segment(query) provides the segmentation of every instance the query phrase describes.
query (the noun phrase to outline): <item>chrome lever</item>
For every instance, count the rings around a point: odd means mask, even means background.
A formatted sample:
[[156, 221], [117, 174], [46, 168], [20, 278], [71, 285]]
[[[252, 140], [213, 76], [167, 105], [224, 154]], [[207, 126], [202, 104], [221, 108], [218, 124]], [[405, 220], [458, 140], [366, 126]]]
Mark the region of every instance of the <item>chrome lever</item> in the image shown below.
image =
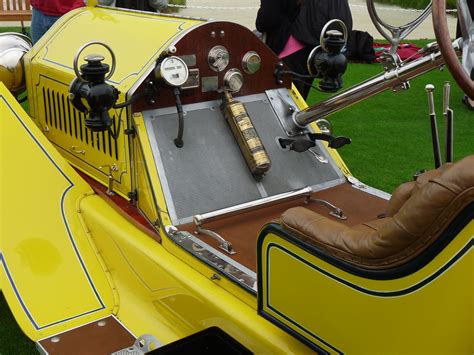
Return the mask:
[[450, 91], [451, 87], [449, 82], [445, 82], [443, 89], [443, 112], [445, 119], [445, 163], [453, 162], [453, 156], [454, 144], [453, 146], [454, 138], [454, 113], [450, 106], [449, 102], [450, 96]]
[[320, 163], [327, 164], [328, 162], [328, 160], [321, 155], [315, 152], [311, 149], [308, 149], [307, 152], [311, 153]]

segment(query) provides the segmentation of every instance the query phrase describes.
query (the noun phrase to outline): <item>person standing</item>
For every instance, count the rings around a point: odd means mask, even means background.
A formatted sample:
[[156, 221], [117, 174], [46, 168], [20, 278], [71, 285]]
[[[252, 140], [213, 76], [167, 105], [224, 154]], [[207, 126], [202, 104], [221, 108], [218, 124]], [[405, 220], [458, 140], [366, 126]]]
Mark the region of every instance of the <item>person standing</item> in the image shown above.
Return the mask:
[[[307, 67], [307, 59], [313, 48], [319, 45], [320, 34], [325, 24], [332, 19], [339, 19], [344, 22], [349, 33], [352, 29], [352, 17], [347, 0], [261, 0], [260, 8], [257, 12], [256, 27], [259, 32], [265, 33], [266, 43], [282, 60], [292, 71], [302, 75], [309, 75]], [[306, 100], [312, 84], [313, 78], [294, 78], [294, 84], [302, 96]]]
[[35, 44], [56, 21], [60, 17], [73, 9], [84, 6], [84, 0], [31, 0], [32, 11], [31, 32], [32, 43]]

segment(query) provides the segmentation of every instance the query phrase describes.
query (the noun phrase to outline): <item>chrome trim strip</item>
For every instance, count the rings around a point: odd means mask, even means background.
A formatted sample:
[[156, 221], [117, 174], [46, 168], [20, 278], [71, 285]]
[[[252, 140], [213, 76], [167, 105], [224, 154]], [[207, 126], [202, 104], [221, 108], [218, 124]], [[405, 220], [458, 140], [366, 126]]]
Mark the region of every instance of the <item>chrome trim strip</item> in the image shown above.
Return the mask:
[[265, 198], [269, 196], [268, 193], [265, 188], [263, 183], [261, 182], [257, 182], [256, 185], [259, 192], [262, 198]]
[[169, 226], [166, 227], [167, 233], [171, 240], [182, 247], [191, 254], [207, 264], [220, 273], [223, 274], [253, 294], [256, 294], [257, 290], [256, 279], [256, 273], [212, 247], [197, 238], [190, 233], [185, 231], [178, 231], [173, 227]]
[[35, 345], [36, 349], [40, 355], [49, 355], [49, 354], [40, 343], [39, 340], [35, 342]]
[[352, 176], [347, 176], [347, 180], [351, 185], [352, 187], [365, 192], [372, 195], [386, 200], [390, 200], [391, 196], [391, 194], [376, 188], [372, 187], [361, 182], [356, 178]]
[[225, 216], [231, 216], [235, 214], [240, 213], [244, 211], [250, 211], [264, 205], [269, 206], [277, 203], [283, 201], [290, 200], [305, 196], [310, 196], [313, 191], [312, 187], [306, 187], [301, 189], [283, 193], [273, 196], [256, 200], [241, 204], [218, 210], [202, 214], [195, 215], [193, 218], [195, 224], [198, 225], [215, 220], [220, 217]]

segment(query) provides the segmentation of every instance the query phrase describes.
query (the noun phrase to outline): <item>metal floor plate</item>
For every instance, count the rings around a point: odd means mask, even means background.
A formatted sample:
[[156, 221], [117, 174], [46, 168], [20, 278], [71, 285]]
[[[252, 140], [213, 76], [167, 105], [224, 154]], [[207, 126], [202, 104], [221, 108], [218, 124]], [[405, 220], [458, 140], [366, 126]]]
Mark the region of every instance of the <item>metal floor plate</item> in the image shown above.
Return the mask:
[[[219, 107], [219, 101], [184, 106], [185, 115], [184, 134], [184, 148], [177, 148], [173, 143], [178, 127], [178, 120], [176, 110], [172, 108], [144, 112], [145, 119], [160, 178], [166, 180], [169, 188], [165, 193], [173, 223], [178, 224], [189, 222], [193, 215], [227, 207], [282, 193], [288, 191], [341, 179], [342, 177], [333, 164], [322, 164], [308, 152], [298, 153], [281, 149], [276, 141], [277, 137], [287, 137], [265, 94], [237, 98], [244, 103], [253, 123], [263, 142], [272, 162], [270, 170], [259, 184], [250, 172], [228, 125]], [[328, 158], [327, 154], [318, 147], [313, 149]]]

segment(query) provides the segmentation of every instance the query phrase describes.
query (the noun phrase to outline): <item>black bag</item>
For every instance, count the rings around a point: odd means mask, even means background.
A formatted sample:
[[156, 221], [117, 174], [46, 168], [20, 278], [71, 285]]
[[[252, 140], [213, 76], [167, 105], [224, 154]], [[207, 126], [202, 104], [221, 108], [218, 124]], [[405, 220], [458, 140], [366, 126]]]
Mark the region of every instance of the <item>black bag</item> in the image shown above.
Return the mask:
[[348, 2], [347, 0], [303, 0], [299, 13], [292, 25], [292, 33], [295, 38], [308, 45], [315, 47], [319, 45], [321, 32], [327, 22], [333, 19], [338, 19], [344, 22], [349, 34], [352, 29], [352, 17]]
[[374, 63], [376, 58], [375, 53], [373, 46], [373, 37], [367, 32], [354, 30], [350, 32], [349, 39], [347, 45], [347, 49], [345, 55], [350, 60], [362, 62], [367, 63]]
[[115, 5], [116, 7], [132, 9], [145, 11], [149, 11], [154, 12], [155, 10], [149, 5], [148, 0], [116, 0], [116, 4]]

